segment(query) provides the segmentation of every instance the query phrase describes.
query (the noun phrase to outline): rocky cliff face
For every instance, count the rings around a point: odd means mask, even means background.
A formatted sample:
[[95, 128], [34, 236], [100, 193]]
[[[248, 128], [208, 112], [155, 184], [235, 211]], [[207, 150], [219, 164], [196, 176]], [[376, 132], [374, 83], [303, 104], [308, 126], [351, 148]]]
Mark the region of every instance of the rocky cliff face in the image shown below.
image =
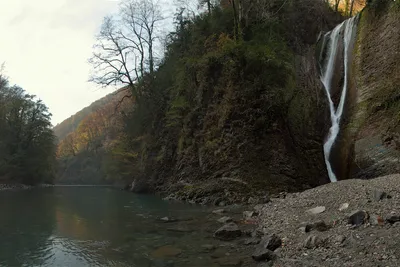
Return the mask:
[[323, 155], [323, 142], [329, 127], [329, 114], [326, 97], [321, 83], [316, 65], [315, 45], [320, 32], [331, 29], [343, 19], [335, 14], [322, 2], [308, 1], [316, 6], [310, 14], [310, 6], [300, 1], [290, 1], [280, 19], [285, 25], [285, 41], [282, 50], [289, 51], [288, 64], [264, 65], [258, 68], [242, 55], [248, 53], [246, 49], [237, 54], [232, 53], [221, 58], [208, 58], [198, 67], [187, 66], [191, 71], [186, 76], [192, 75], [195, 79], [192, 88], [188, 112], [183, 115], [182, 126], [172, 129], [162, 126], [155, 137], [156, 144], [146, 150], [144, 174], [136, 177], [137, 184], [147, 183], [156, 191], [166, 192], [177, 198], [217, 203], [222, 200], [226, 202], [241, 201], [243, 196], [263, 194], [267, 192], [297, 191], [329, 182]]
[[388, 174], [400, 172], [400, 7], [399, 3], [390, 1], [374, 1], [378, 3], [369, 5], [361, 14], [357, 40], [354, 55], [353, 70], [355, 81], [352, 92], [352, 103], [349, 107], [353, 110], [353, 114], [349, 119], [349, 123], [346, 129], [348, 133], [354, 141], [354, 154], [352, 158], [354, 163], [351, 169], [350, 177], [359, 178], [372, 178]]

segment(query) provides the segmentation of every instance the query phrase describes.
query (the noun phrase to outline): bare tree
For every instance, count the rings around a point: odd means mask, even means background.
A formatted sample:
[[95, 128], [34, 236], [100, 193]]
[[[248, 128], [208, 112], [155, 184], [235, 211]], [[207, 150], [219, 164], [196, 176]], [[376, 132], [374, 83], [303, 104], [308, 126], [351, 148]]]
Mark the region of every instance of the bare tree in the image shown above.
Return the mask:
[[[154, 48], [156, 42], [159, 38], [156, 31], [160, 24], [164, 19], [161, 13], [161, 8], [157, 1], [153, 0], [130, 0], [130, 1], [122, 3], [120, 12], [123, 19], [122, 21], [124, 26], [120, 33], [124, 39], [133, 45], [133, 48], [137, 50], [140, 54], [141, 59], [140, 64], [143, 73], [146, 56], [148, 63], [148, 68], [150, 73], [154, 73], [155, 65]], [[123, 33], [126, 32], [126, 35]]]
[[341, 0], [334, 0], [334, 9], [337, 13], [339, 9], [339, 7]]
[[163, 18], [161, 15], [161, 8], [155, 0], [129, 0], [122, 3], [118, 16], [118, 20], [112, 17], [106, 17], [103, 22], [102, 28], [97, 38], [97, 43], [94, 47], [94, 51], [92, 57], [89, 61], [93, 66], [95, 73], [89, 80], [103, 86], [126, 84], [131, 89], [134, 94], [138, 95], [139, 93], [135, 85], [144, 76], [146, 72], [153, 73], [155, 68], [155, 57], [154, 53], [155, 45], [159, 37], [156, 31]]
[[92, 57], [89, 61], [94, 66], [95, 74], [89, 80], [100, 85], [105, 86], [121, 84], [125, 84], [133, 88], [139, 77], [136, 61], [136, 56], [130, 46], [120, 34], [115, 22], [112, 17], [105, 17], [100, 32], [97, 38], [97, 43], [94, 47], [94, 51]]

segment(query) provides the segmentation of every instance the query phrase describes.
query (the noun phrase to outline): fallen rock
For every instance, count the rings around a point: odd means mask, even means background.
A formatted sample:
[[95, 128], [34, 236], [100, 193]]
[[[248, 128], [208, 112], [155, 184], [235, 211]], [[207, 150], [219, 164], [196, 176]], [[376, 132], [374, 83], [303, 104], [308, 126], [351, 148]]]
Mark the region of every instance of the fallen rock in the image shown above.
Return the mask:
[[262, 247], [258, 247], [252, 255], [253, 260], [258, 261], [270, 261], [275, 259], [276, 257], [275, 253], [272, 251], [268, 249]]
[[319, 214], [325, 211], [327, 209], [323, 206], [319, 206], [314, 208], [313, 208], [306, 211], [306, 213], [313, 215]]
[[368, 214], [366, 211], [360, 210], [359, 210], [352, 212], [348, 217], [348, 224], [355, 225], [353, 226], [358, 226], [364, 224], [368, 219]]
[[273, 234], [265, 236], [261, 239], [260, 246], [262, 246], [262, 247], [270, 250], [273, 251], [278, 248], [282, 245], [282, 241], [281, 238], [274, 234]]
[[393, 224], [400, 221], [400, 216], [398, 215], [391, 215], [387, 217], [386, 220], [388, 223]]
[[246, 219], [251, 219], [249, 218], [255, 217], [259, 215], [259, 213], [255, 211], [244, 211], [243, 213], [243, 217]]
[[233, 222], [233, 219], [231, 217], [225, 216], [217, 220], [219, 223], [224, 223], [224, 224], [228, 223]]
[[182, 252], [182, 250], [178, 248], [171, 246], [167, 245], [167, 246], [160, 247], [152, 252], [152, 256], [156, 258], [174, 257], [180, 255]]
[[384, 221], [382, 217], [378, 215], [374, 214], [370, 215], [369, 219], [369, 223], [372, 225], [384, 225]]
[[345, 203], [341, 204], [341, 205], [338, 210], [340, 211], [344, 211], [345, 210], [349, 207], [349, 203]]
[[242, 234], [241, 230], [238, 227], [235, 223], [228, 223], [217, 230], [214, 235], [217, 239], [224, 240], [232, 240], [236, 238], [241, 236]]
[[251, 237], [253, 238], [249, 238], [245, 240], [244, 241], [244, 245], [256, 245], [260, 243], [261, 242], [261, 238], [257, 237]]
[[225, 213], [225, 210], [223, 209], [215, 209], [217, 210], [213, 210], [212, 213], [215, 214], [221, 215], [221, 214]]

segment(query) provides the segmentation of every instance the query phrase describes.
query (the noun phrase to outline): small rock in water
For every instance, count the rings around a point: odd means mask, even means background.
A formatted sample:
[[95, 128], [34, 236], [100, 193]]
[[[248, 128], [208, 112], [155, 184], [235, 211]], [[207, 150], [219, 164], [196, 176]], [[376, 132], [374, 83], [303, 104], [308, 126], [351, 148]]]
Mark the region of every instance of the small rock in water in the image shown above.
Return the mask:
[[282, 245], [282, 241], [281, 238], [274, 234], [273, 234], [266, 236], [262, 238], [260, 245], [261, 246], [264, 248], [268, 249], [272, 251], [273, 251], [278, 248]]
[[218, 215], [225, 213], [225, 210], [223, 209], [218, 209], [213, 211], [212, 212], [212, 213], [216, 214], [220, 214]]
[[182, 250], [172, 246], [167, 245], [167, 246], [160, 247], [154, 251], [152, 252], [152, 256], [156, 258], [174, 257], [180, 255], [182, 252]]
[[340, 211], [344, 211], [345, 210], [349, 207], [349, 203], [345, 203], [341, 204], [341, 205], [338, 210]]
[[243, 217], [246, 219], [251, 219], [249, 218], [255, 217], [259, 215], [258, 212], [254, 211], [244, 211], [243, 213]]
[[255, 261], [270, 261], [275, 259], [276, 257], [275, 253], [272, 251], [262, 247], [258, 247], [253, 254], [252, 257]]
[[306, 213], [314, 215], [319, 214], [325, 211], [327, 209], [323, 206], [319, 206], [314, 208], [313, 208], [306, 211]]
[[393, 224], [400, 221], [400, 216], [396, 215], [391, 215], [387, 217], [386, 220], [388, 223]]
[[227, 216], [225, 216], [217, 220], [218, 222], [226, 224], [227, 223], [233, 222], [232, 218]]
[[368, 219], [368, 213], [365, 211], [359, 210], [351, 213], [348, 217], [348, 223], [352, 225], [357, 226], [364, 224]]
[[178, 219], [168, 217], [167, 217], [160, 218], [161, 221], [166, 222], [176, 222], [177, 220]]
[[205, 244], [201, 246], [202, 249], [206, 251], [210, 251], [215, 249], [215, 246], [211, 244]]
[[249, 238], [244, 241], [244, 245], [256, 245], [260, 243], [261, 242], [261, 238], [257, 237], [251, 237], [253, 238]]
[[241, 236], [242, 234], [241, 230], [238, 227], [235, 223], [230, 223], [223, 226], [216, 231], [214, 235], [217, 239], [224, 240], [232, 240], [236, 238]]
[[378, 215], [374, 214], [370, 215], [369, 219], [369, 223], [372, 225], [384, 225], [384, 221], [382, 217]]

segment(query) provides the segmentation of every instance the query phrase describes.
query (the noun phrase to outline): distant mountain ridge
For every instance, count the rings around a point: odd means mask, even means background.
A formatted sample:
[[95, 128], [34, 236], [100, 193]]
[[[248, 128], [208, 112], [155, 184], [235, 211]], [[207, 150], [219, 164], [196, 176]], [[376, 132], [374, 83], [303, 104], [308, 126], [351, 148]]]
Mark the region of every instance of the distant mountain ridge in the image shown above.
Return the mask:
[[91, 104], [76, 113], [55, 126], [53, 128], [54, 133], [60, 143], [68, 134], [73, 133], [77, 129], [79, 125], [86, 117], [100, 108], [101, 108], [112, 102], [121, 100], [127, 92], [126, 87], [123, 87], [114, 92], [107, 95], [95, 101]]

